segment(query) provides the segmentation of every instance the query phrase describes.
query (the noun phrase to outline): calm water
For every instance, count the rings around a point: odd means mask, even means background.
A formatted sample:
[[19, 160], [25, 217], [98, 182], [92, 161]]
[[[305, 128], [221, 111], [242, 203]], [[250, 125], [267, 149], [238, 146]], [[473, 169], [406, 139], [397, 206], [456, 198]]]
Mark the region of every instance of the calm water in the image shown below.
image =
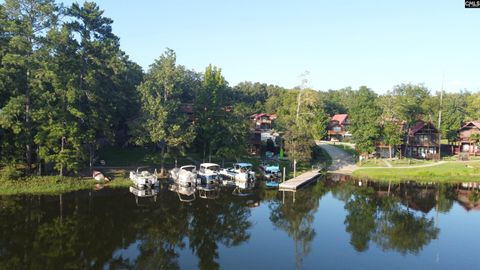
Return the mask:
[[137, 203], [135, 196], [126, 189], [75, 192], [58, 196], [30, 196], [0, 197], [0, 269], [262, 269], [480, 269], [478, 250], [480, 239], [480, 195], [475, 189], [460, 185], [422, 185], [413, 183], [397, 185], [360, 182], [343, 179], [321, 179], [318, 183], [296, 193], [294, 202], [293, 194], [258, 188], [249, 196], [233, 196], [230, 191], [222, 191], [217, 199], [197, 199], [191, 203], [180, 202], [176, 193], [165, 189], [159, 192], [156, 201], [151, 198], [140, 198]]

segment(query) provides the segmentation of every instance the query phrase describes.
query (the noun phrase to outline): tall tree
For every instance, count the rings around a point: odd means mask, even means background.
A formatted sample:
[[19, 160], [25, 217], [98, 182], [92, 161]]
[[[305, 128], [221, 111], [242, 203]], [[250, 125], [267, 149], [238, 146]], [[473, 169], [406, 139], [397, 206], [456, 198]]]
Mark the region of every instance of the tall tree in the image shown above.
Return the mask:
[[34, 148], [33, 138], [36, 128], [36, 124], [32, 118], [41, 104], [39, 97], [42, 83], [37, 73], [42, 65], [41, 56], [44, 50], [45, 36], [49, 29], [57, 23], [57, 7], [52, 0], [6, 0], [2, 7], [4, 34], [9, 37], [2, 59], [2, 76], [8, 84], [9, 92], [6, 102], [0, 112], [0, 125], [17, 135], [18, 144], [25, 153], [25, 158], [29, 171], [32, 167]]
[[181, 111], [182, 105], [182, 97], [184, 90], [181, 88], [184, 76], [183, 69], [176, 64], [176, 55], [173, 50], [167, 49], [165, 53], [151, 65], [143, 81], [138, 88], [141, 99], [141, 114], [137, 121], [136, 130], [137, 128], [136, 140], [138, 144], [152, 143], [159, 146], [161, 150], [161, 172], [163, 175], [164, 169], [164, 162], [168, 148], [180, 150], [191, 143], [194, 137], [194, 128], [190, 123], [186, 115]]
[[78, 38], [79, 47], [78, 50], [78, 56], [81, 62], [77, 72], [79, 89], [78, 110], [81, 117], [78, 122], [83, 132], [83, 141], [88, 145], [89, 151], [89, 164], [91, 168], [93, 164], [95, 150], [101, 140], [113, 141], [114, 120], [112, 112], [116, 112], [114, 101], [118, 100], [114, 97], [120, 94], [114, 80], [116, 72], [116, 67], [121, 61], [118, 59], [121, 52], [119, 48], [118, 38], [113, 34], [111, 25], [114, 21], [109, 18], [103, 16], [103, 11], [93, 2], [84, 2], [82, 6], [75, 3], [68, 9], [67, 14], [71, 16], [73, 21], [68, 24], [70, 28]]
[[39, 110], [36, 119], [40, 124], [35, 135], [35, 142], [38, 146], [39, 161], [39, 173], [41, 173], [42, 161], [53, 164], [61, 176], [68, 170], [78, 171], [82, 154], [82, 144], [80, 127], [77, 121], [82, 118], [77, 105], [78, 97], [78, 88], [76, 72], [79, 65], [79, 61], [76, 55], [78, 47], [67, 27], [63, 27], [58, 30], [53, 30], [49, 32], [48, 37], [46, 60], [46, 64], [41, 68], [43, 78], [45, 78], [42, 97], [43, 105]]
[[420, 119], [425, 118], [431, 114], [431, 109], [430, 92], [425, 86], [421, 85], [405, 84], [400, 84], [402, 85], [395, 86], [392, 93], [389, 93], [395, 100], [394, 106], [395, 114], [402, 120], [406, 121], [407, 124], [414, 124], [416, 120]]
[[394, 148], [402, 143], [403, 132], [402, 131], [402, 125], [399, 123], [391, 120], [387, 120], [386, 122], [385, 120], [382, 129], [382, 134], [384, 141], [389, 147], [389, 158], [392, 159], [392, 148]]
[[245, 138], [247, 130], [245, 124], [246, 119], [238, 119], [240, 122], [235, 123], [234, 107], [229, 104], [227, 96], [230, 92], [229, 91], [227, 82], [221, 73], [221, 69], [209, 64], [203, 76], [202, 85], [198, 90], [196, 94], [194, 106], [194, 113], [197, 119], [196, 124], [197, 132], [198, 136], [196, 138], [198, 148], [203, 150], [203, 158], [205, 159], [207, 155], [210, 156], [219, 150], [222, 155], [228, 154], [222, 148], [226, 145], [234, 148], [244, 145], [239, 139]]
[[443, 98], [442, 113], [442, 118], [441, 123], [440, 130], [442, 134], [442, 138], [446, 138], [447, 140], [451, 142], [455, 140], [457, 136], [457, 131], [462, 125], [462, 124], [466, 119], [467, 115], [466, 111], [468, 104], [467, 105], [468, 94], [462, 92], [460, 93], [445, 93]]
[[375, 140], [379, 138], [380, 132], [380, 121], [381, 111], [376, 102], [377, 95], [370, 89], [364, 86], [362, 86], [354, 95], [355, 103], [351, 104], [350, 115], [352, 123], [351, 127], [351, 131], [353, 135], [356, 147], [360, 153], [368, 154], [375, 150]]

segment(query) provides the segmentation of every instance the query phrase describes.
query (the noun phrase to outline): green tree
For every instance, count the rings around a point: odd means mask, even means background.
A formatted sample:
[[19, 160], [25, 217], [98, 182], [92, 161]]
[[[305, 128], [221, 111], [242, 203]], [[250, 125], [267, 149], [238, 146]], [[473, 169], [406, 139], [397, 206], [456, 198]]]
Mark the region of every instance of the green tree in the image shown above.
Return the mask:
[[31, 118], [37, 113], [37, 109], [42, 105], [41, 97], [42, 89], [41, 77], [38, 73], [43, 63], [42, 54], [44, 53], [45, 33], [57, 23], [57, 7], [52, 0], [6, 0], [2, 7], [2, 11], [3, 45], [3, 50], [1, 76], [8, 92], [4, 98], [5, 103], [0, 111], [0, 125], [11, 134], [15, 134], [15, 143], [25, 154], [24, 159], [30, 172], [34, 161], [34, 145], [33, 138], [38, 124]]
[[441, 125], [440, 130], [443, 138], [446, 138], [450, 142], [455, 141], [457, 134], [457, 130], [461, 127], [463, 122], [466, 120], [466, 113], [468, 93], [444, 93], [443, 97]]
[[396, 147], [402, 143], [403, 134], [402, 130], [402, 126], [396, 122], [390, 121], [385, 121], [383, 125], [382, 133], [384, 141], [389, 147], [389, 157], [391, 160], [392, 156], [392, 147]]
[[194, 112], [196, 119], [196, 125], [197, 131], [196, 144], [203, 152], [203, 158], [205, 159], [207, 155], [217, 154], [223, 157], [229, 157], [241, 155], [245, 150], [248, 127], [247, 119], [240, 105], [237, 109], [235, 104], [230, 103], [228, 96], [232, 94], [225, 79], [221, 73], [221, 69], [211, 65], [206, 68], [203, 78], [201, 86], [196, 93], [194, 105]]
[[115, 101], [119, 101], [114, 95], [122, 95], [115, 81], [117, 69], [116, 66], [122, 64], [118, 57], [121, 53], [119, 46], [119, 39], [113, 34], [111, 25], [114, 21], [109, 18], [103, 16], [103, 12], [94, 2], [84, 2], [82, 6], [77, 3], [72, 4], [67, 13], [73, 20], [67, 24], [73, 32], [74, 36], [78, 38], [78, 46], [77, 54], [80, 61], [77, 73], [78, 83], [78, 116], [79, 114], [78, 124], [82, 131], [82, 141], [88, 145], [89, 157], [89, 167], [93, 166], [95, 151], [98, 147], [100, 141], [105, 140], [112, 143], [114, 139], [115, 122], [114, 118], [116, 110], [116, 106]]
[[480, 93], [474, 93], [476, 94], [469, 95], [467, 98], [467, 109], [466, 107], [467, 115], [467, 119], [465, 120], [479, 120], [480, 118]]
[[181, 110], [183, 89], [181, 88], [183, 77], [182, 69], [176, 63], [176, 55], [173, 50], [167, 49], [163, 55], [152, 64], [143, 81], [138, 88], [141, 99], [141, 116], [137, 119], [135, 129], [137, 130], [135, 139], [138, 144], [152, 143], [161, 147], [161, 171], [162, 175], [164, 171], [164, 162], [168, 149], [176, 149], [180, 151], [191, 143], [194, 137], [194, 129], [186, 115]]
[[431, 112], [431, 108], [430, 95], [429, 90], [425, 86], [421, 85], [406, 84], [402, 84], [394, 87], [393, 92], [388, 93], [394, 100], [393, 108], [396, 116], [401, 120], [406, 121], [407, 124], [414, 124], [417, 120], [422, 119]]
[[45, 64], [42, 69], [42, 77], [45, 78], [43, 98], [44, 103], [36, 117], [38, 122], [41, 123], [35, 136], [35, 142], [38, 146], [39, 170], [42, 167], [41, 162], [42, 160], [48, 163], [52, 163], [62, 177], [67, 170], [78, 171], [82, 153], [80, 128], [78, 122], [81, 117], [79, 113], [77, 104], [78, 98], [78, 87], [76, 73], [79, 62], [76, 56], [76, 51], [78, 47], [67, 27], [62, 27], [60, 30], [50, 31], [48, 37], [49, 42], [47, 46], [48, 52], [48, 57]]
[[363, 85], [354, 95], [355, 103], [351, 104], [350, 113], [350, 117], [352, 122], [351, 129], [356, 145], [357, 150], [361, 153], [367, 154], [373, 152], [375, 149], [375, 140], [379, 139], [380, 131], [380, 119], [381, 111], [376, 102], [377, 95], [373, 91]]

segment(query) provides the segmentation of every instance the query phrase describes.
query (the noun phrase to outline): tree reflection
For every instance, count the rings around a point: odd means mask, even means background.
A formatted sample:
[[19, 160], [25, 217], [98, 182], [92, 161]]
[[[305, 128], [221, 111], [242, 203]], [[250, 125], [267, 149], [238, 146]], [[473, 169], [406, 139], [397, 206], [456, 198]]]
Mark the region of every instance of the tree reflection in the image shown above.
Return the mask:
[[296, 264], [297, 269], [301, 268], [303, 258], [311, 251], [311, 245], [316, 233], [313, 227], [314, 215], [318, 208], [320, 199], [326, 192], [325, 183], [322, 181], [311, 187], [300, 191], [295, 194], [296, 198], [295, 202], [288, 200], [283, 203], [280, 201], [275, 201], [270, 204], [269, 207], [271, 211], [270, 216], [271, 222], [278, 228], [284, 231], [294, 240]]
[[250, 210], [244, 200], [230, 196], [212, 201], [202, 200], [192, 205], [180, 203], [174, 193], [163, 193], [158, 201], [147, 207], [137, 207], [132, 196], [122, 196], [126, 191], [122, 190], [112, 191], [105, 190], [93, 195], [89, 192], [79, 192], [63, 195], [61, 201], [56, 197], [27, 196], [23, 197], [0, 197], [0, 269], [179, 269], [178, 252], [186, 247], [185, 239], [189, 239], [190, 247], [200, 260], [199, 267], [203, 269], [218, 269], [218, 244], [229, 247], [238, 245], [248, 240], [250, 236], [247, 232], [251, 225], [250, 218]]
[[[424, 213], [429, 212], [436, 204], [435, 194], [444, 200], [444, 207], [448, 208], [449, 203], [447, 203], [445, 190], [439, 189], [422, 187], [404, 184], [395, 187], [396, 192], [391, 193], [395, 196], [390, 196], [390, 186], [387, 193], [381, 190], [383, 186], [377, 183], [373, 183], [367, 187], [356, 187], [344, 206], [348, 213], [345, 219], [346, 229], [351, 235], [351, 243], [355, 250], [362, 252], [368, 250], [369, 244], [372, 241], [378, 245], [382, 250], [392, 250], [400, 252], [401, 254], [412, 253], [416, 254], [422, 250], [422, 248], [438, 237], [439, 229], [435, 227], [435, 223], [433, 218], [427, 218]], [[418, 211], [416, 214], [412, 209]]]
[[376, 221], [377, 203], [373, 195], [374, 193], [370, 187], [365, 189], [358, 189], [354, 190], [345, 203], [345, 208], [349, 213], [345, 218], [346, 231], [351, 234], [350, 244], [358, 251], [364, 251], [368, 249], [368, 245], [371, 239], [372, 235], [375, 231]]
[[246, 231], [251, 227], [251, 223], [248, 219], [250, 215], [250, 209], [245, 205], [243, 200], [230, 196], [225, 196], [215, 200], [202, 200], [197, 203], [192, 205], [192, 214], [188, 237], [191, 249], [199, 257], [199, 269], [219, 269], [220, 267], [216, 259], [218, 259], [218, 242], [228, 247], [236, 246], [248, 240], [250, 236]]
[[433, 218], [428, 218], [423, 215], [419, 216], [396, 205], [390, 209], [383, 209], [380, 217], [377, 223], [377, 229], [375, 233], [374, 240], [383, 250], [392, 250], [397, 251], [403, 254], [409, 253], [418, 254], [423, 248], [425, 246], [438, 237], [439, 229], [435, 227]]

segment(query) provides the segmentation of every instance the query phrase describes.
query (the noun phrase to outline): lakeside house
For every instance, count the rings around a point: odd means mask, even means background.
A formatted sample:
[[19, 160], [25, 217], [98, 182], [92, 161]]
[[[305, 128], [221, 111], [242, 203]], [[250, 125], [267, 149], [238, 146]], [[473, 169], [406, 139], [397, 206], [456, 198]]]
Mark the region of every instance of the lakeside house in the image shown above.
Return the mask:
[[260, 114], [255, 114], [250, 116], [252, 127], [253, 129], [258, 130], [270, 130], [272, 129], [273, 121], [277, 118], [275, 114], [259, 113]]
[[250, 116], [250, 135], [249, 144], [248, 148], [250, 153], [256, 155], [260, 155], [262, 150], [262, 144], [266, 144], [269, 139], [273, 142], [273, 147], [278, 148], [280, 147], [279, 143], [280, 139], [280, 134], [273, 129], [273, 124], [277, 117], [276, 114], [259, 113]]
[[406, 157], [414, 158], [427, 159], [434, 159], [438, 158], [439, 148], [439, 138], [440, 134], [437, 128], [430, 122], [419, 121], [408, 129], [404, 145], [403, 146], [404, 152]]
[[[409, 127], [403, 122], [399, 122], [399, 132], [404, 134], [401, 145], [392, 146], [392, 157], [397, 155], [399, 153], [409, 158], [426, 159], [434, 159], [438, 158], [439, 148], [439, 138], [440, 134], [436, 127], [431, 122], [421, 121], [417, 121], [415, 124]], [[389, 158], [389, 145], [386, 144], [382, 138], [375, 141], [376, 152], [376, 156], [380, 158]]]
[[458, 146], [456, 149], [456, 154], [463, 153], [467, 153], [471, 155], [480, 155], [480, 146], [476, 145], [477, 141], [471, 137], [475, 134], [480, 134], [480, 120], [476, 121], [472, 121], [468, 122], [464, 125], [457, 131], [458, 135]]
[[344, 141], [345, 139], [349, 139], [353, 136], [352, 135], [349, 131], [349, 127], [351, 123], [348, 114], [337, 114], [333, 116], [332, 116], [327, 127], [327, 139], [329, 140], [333, 140]]

